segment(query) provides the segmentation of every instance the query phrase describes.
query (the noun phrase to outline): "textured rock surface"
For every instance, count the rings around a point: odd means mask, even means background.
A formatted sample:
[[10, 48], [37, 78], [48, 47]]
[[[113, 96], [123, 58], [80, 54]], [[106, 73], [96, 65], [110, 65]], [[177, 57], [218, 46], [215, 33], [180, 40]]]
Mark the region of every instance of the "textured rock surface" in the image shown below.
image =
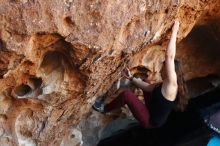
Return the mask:
[[[181, 21], [181, 27], [178, 36], [179, 41], [186, 37], [178, 46], [177, 57], [183, 60], [186, 80], [211, 74], [219, 74], [218, 61], [220, 31], [219, 18], [219, 0], [211, 0], [207, 1], [201, 0], [168, 0], [164, 1], [154, 0], [108, 0], [104, 1], [98, 0], [87, 1], [83, 0], [0, 0], [0, 94], [0, 145], [63, 145], [84, 145], [94, 145], [98, 141], [101, 129], [111, 120], [111, 116], [106, 117], [91, 111], [91, 105], [94, 101], [96, 96], [104, 93], [121, 75], [121, 71], [127, 63], [134, 71], [145, 75], [143, 71], [149, 70], [148, 75], [157, 81], [161, 80], [159, 70], [164, 59], [163, 55], [173, 21], [177, 18]], [[187, 35], [196, 23], [196, 25], [191, 34]]]

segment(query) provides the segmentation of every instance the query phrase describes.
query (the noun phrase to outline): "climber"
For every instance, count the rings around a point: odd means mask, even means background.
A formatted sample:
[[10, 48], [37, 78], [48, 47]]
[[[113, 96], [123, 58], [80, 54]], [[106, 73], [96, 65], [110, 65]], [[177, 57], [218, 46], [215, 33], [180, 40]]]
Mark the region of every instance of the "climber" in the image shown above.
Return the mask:
[[144, 128], [150, 128], [159, 127], [165, 123], [168, 116], [177, 101], [176, 107], [183, 110], [185, 105], [187, 104], [187, 90], [183, 78], [179, 62], [175, 61], [176, 47], [176, 38], [179, 27], [179, 22], [175, 20], [172, 30], [171, 38], [166, 51], [164, 64], [161, 70], [161, 74], [163, 82], [159, 84], [153, 84], [145, 82], [132, 76], [129, 70], [127, 69], [124, 76], [129, 79], [131, 83], [138, 87], [142, 89], [144, 93], [144, 98], [145, 104], [141, 102], [138, 98], [132, 91], [128, 90], [122, 92], [118, 97], [108, 104], [104, 106], [103, 103], [96, 102], [93, 106], [94, 109], [102, 113], [110, 112], [114, 109], [119, 108], [127, 104], [133, 115], [140, 123]]

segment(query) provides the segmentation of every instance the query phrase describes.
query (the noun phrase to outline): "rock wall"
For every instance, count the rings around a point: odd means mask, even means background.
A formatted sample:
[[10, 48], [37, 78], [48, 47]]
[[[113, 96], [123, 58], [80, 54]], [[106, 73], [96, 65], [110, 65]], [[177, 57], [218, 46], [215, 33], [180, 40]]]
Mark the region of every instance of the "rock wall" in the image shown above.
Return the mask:
[[[114, 1], [110, 0], [103, 1], [99, 0], [93, 0], [89, 1], [83, 0], [0, 0], [0, 96], [0, 145], [34, 145], [60, 145], [64, 146], [69, 145], [94, 145], [98, 140], [98, 131], [112, 119], [91, 111], [91, 105], [97, 96], [102, 94], [108, 90], [111, 86], [121, 75], [122, 70], [127, 64], [136, 72], [140, 72], [143, 68], [149, 70], [148, 74], [154, 79], [158, 81], [160, 80], [159, 70], [164, 59], [163, 52], [167, 43], [170, 34], [170, 30], [174, 20], [178, 18], [181, 22], [181, 26], [178, 35], [178, 41], [182, 40], [192, 29], [195, 24], [202, 24], [206, 26], [215, 24], [215, 31], [219, 31], [219, 16], [219, 0], [211, 0], [207, 1], [201, 0], [168, 0], [164, 1], [156, 0], [118, 0]], [[191, 35], [179, 43], [180, 49], [177, 54], [185, 63], [186, 79], [219, 72], [216, 68], [219, 63], [216, 63], [213, 69], [208, 68], [206, 72], [203, 72], [203, 67], [197, 70], [190, 68], [191, 64], [196, 68], [195, 58], [200, 49], [201, 45], [198, 45], [199, 39], [194, 41], [193, 37], [203, 35], [209, 35], [209, 31], [202, 34], [195, 32]], [[207, 59], [211, 58], [202, 56], [201, 62], [208, 60], [207, 66], [214, 61]], [[212, 50], [214, 57], [218, 52], [218, 48], [216, 43]], [[214, 33], [213, 39], [217, 37], [219, 44], [219, 33]], [[94, 137], [91, 143], [85, 142]], [[209, 23], [212, 19], [214, 23]], [[208, 55], [204, 51], [203, 54]], [[198, 44], [190, 45], [194, 43]]]

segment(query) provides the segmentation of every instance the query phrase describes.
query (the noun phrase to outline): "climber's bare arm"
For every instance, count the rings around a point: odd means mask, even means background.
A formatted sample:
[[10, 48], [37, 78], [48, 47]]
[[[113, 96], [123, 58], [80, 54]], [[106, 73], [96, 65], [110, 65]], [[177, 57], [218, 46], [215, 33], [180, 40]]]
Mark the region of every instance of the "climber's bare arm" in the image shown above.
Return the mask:
[[124, 77], [125, 77], [130, 80], [133, 84], [139, 88], [140, 88], [144, 91], [147, 92], [151, 92], [155, 86], [154, 84], [150, 84], [145, 82], [140, 79], [133, 77], [129, 69], [127, 67], [123, 72]]
[[176, 53], [176, 38], [179, 27], [179, 22], [177, 21], [176, 20], [173, 26], [172, 31], [172, 32], [171, 36], [170, 41], [166, 50], [165, 59], [165, 65], [166, 77], [163, 81], [162, 88], [162, 93], [164, 96], [166, 98], [171, 101], [174, 101], [176, 97], [178, 87], [177, 82], [177, 76], [175, 70], [175, 65], [174, 61]]
[[145, 82], [140, 79], [138, 79], [134, 77], [132, 79], [132, 83], [139, 88], [146, 92], [150, 92], [154, 89], [155, 85], [156, 84], [150, 84]]

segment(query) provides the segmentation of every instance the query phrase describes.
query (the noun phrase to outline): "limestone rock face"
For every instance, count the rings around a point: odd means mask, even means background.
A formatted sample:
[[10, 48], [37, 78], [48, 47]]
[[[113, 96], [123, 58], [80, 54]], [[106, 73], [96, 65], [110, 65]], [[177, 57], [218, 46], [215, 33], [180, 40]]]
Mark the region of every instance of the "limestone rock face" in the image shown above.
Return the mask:
[[[179, 19], [181, 23], [180, 30], [178, 34], [178, 43], [177, 57], [182, 60], [186, 79], [214, 74], [219, 74], [219, 67], [220, 19], [220, 0], [167, 0], [163, 1], [155, 0], [107, 0], [103, 1], [99, 0], [26, 0], [0, 0], [0, 124], [0, 145], [38, 146], [59, 145], [63, 146], [74, 145], [94, 145], [98, 142], [101, 128], [112, 119], [91, 111], [91, 106], [97, 96], [106, 92], [117, 79], [121, 77], [121, 72], [127, 64], [134, 73], [141, 73], [149, 76], [156, 81], [160, 81], [160, 71], [164, 57], [164, 52], [174, 19]], [[193, 31], [189, 34], [195, 24]]]

